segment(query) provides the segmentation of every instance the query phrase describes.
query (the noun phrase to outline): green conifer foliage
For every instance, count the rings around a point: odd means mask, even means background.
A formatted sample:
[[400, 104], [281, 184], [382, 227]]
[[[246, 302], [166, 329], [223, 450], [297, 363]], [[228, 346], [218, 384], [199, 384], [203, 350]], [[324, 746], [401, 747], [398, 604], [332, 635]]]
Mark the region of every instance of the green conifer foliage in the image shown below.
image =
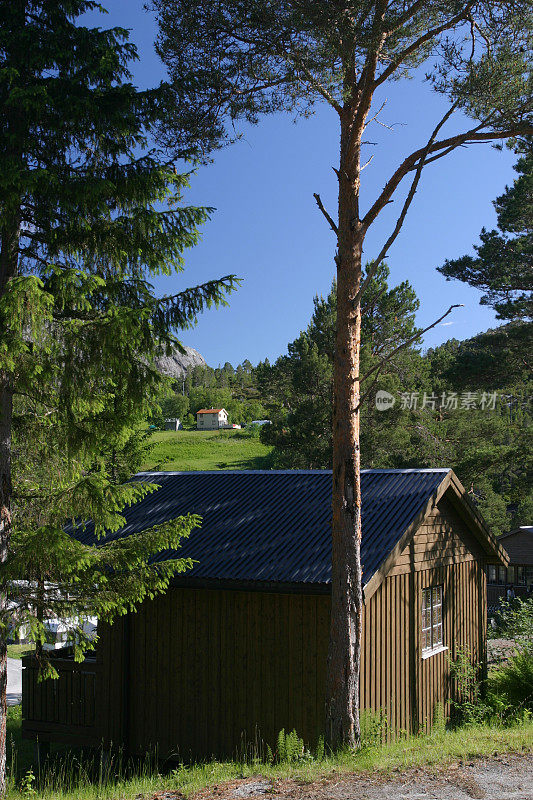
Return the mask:
[[[83, 546], [64, 532], [65, 519], [94, 519], [98, 535], [122, 525], [121, 510], [155, 488], [145, 482], [124, 483], [135, 462], [141, 424], [156, 404], [162, 381], [152, 365], [154, 356], [176, 344], [173, 331], [190, 327], [204, 307], [222, 302], [236, 283], [232, 275], [167, 297], [156, 296], [150, 277], [183, 270], [183, 251], [198, 241], [198, 226], [207, 219], [211, 210], [182, 204], [189, 177], [176, 171], [176, 160], [194, 157], [191, 132], [178, 125], [179, 108], [167, 86], [141, 92], [132, 85], [128, 64], [137, 55], [125, 29], [84, 28], [78, 17], [99, 4], [82, 0], [0, 0], [0, 388], [0, 766], [0, 796], [5, 792], [6, 637], [11, 618], [8, 600], [20, 603], [20, 621], [29, 625], [37, 642], [44, 639], [43, 617], [69, 615], [78, 659], [89, 644], [81, 631], [81, 618], [92, 613], [107, 621], [134, 608], [145, 598], [165, 589], [172, 573], [188, 567], [183, 559], [152, 568], [149, 557], [165, 547], [175, 548], [200, 520], [187, 516], [133, 538], [96, 548]], [[173, 119], [174, 139], [165, 152], [153, 146], [153, 132], [164, 116]]]
[[484, 227], [480, 234], [481, 243], [475, 246], [476, 257], [465, 255], [460, 258], [446, 261], [438, 270], [449, 279], [459, 279], [485, 292], [480, 301], [482, 305], [492, 305], [499, 319], [514, 320], [533, 320], [533, 138], [527, 137], [514, 145], [520, 157], [515, 167], [518, 176], [511, 187], [507, 187], [504, 193], [493, 202], [497, 215], [497, 230], [487, 231]]

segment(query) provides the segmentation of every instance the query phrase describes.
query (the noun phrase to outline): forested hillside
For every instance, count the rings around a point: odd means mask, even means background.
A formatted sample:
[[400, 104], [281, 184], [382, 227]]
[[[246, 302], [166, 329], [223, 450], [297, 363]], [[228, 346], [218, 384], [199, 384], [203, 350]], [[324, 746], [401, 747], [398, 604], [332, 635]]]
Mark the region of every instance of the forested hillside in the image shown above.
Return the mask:
[[[462, 342], [453, 339], [422, 354], [419, 344], [406, 347], [389, 360], [363, 407], [362, 454], [364, 467], [385, 468], [450, 466], [454, 469], [493, 528], [501, 532], [514, 525], [530, 523], [533, 517], [531, 408], [533, 339], [530, 323], [511, 322]], [[215, 368], [198, 366], [176, 384], [163, 403], [163, 416], [176, 416], [194, 425], [194, 415], [200, 407], [223, 406], [228, 410], [230, 422], [241, 423], [264, 417], [273, 421], [261, 430], [261, 442], [272, 449], [271, 456], [262, 455], [261, 468], [326, 468], [331, 466], [331, 419], [335, 285], [327, 298], [315, 297], [313, 314], [307, 329], [288, 346], [288, 352], [270, 365], [267, 359], [254, 367], [247, 361], [235, 368], [230, 364]], [[370, 294], [373, 312], [365, 317], [363, 344], [363, 373], [368, 373], [377, 359], [393, 349], [397, 339], [415, 334], [414, 314], [419, 303], [409, 283], [389, 289], [387, 268], [382, 268]], [[233, 454], [223, 455], [224, 442], [216, 442], [217, 453], [211, 451], [208, 442], [197, 443], [203, 454], [194, 455], [194, 439], [187, 442], [187, 456], [182, 465], [179, 452], [161, 452], [161, 441], [149, 457], [150, 463], [187, 469], [190, 458], [195, 468], [212, 468], [216, 464], [234, 465]], [[394, 405], [385, 411], [376, 407], [376, 393], [386, 390], [394, 399]], [[238, 468], [258, 468], [256, 451], [248, 462], [244, 454], [238, 460]]]

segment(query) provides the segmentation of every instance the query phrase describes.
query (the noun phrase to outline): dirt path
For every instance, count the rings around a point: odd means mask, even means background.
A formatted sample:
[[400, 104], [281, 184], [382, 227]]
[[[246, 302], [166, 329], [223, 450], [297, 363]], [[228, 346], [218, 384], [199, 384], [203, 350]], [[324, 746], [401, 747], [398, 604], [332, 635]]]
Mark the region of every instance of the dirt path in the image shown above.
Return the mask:
[[306, 783], [289, 780], [272, 781], [258, 778], [241, 780], [214, 787], [194, 795], [194, 800], [241, 800], [246, 797], [252, 800], [473, 800], [533, 800], [533, 755], [507, 756], [469, 762], [462, 762], [443, 768], [425, 768], [411, 769], [405, 772], [397, 771], [387, 775], [371, 774], [334, 774], [318, 782]]

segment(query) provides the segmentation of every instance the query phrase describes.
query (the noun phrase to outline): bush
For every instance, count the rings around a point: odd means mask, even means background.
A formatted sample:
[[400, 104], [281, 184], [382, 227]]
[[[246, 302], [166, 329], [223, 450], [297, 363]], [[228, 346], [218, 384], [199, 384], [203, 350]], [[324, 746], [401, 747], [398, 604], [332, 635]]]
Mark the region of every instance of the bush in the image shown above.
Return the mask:
[[504, 638], [509, 638], [517, 640], [523, 649], [533, 650], [533, 598], [528, 598], [524, 600], [517, 598], [513, 600], [503, 602], [495, 617], [495, 628], [493, 635]]
[[518, 649], [507, 663], [491, 671], [489, 678], [489, 697], [492, 706], [499, 709], [499, 713], [507, 716], [525, 710], [533, 713], [533, 649], [531, 646]]
[[377, 746], [383, 743], [386, 739], [388, 727], [387, 717], [384, 709], [380, 709], [377, 713], [369, 709], [361, 709], [360, 714], [361, 747], [370, 747]]
[[473, 663], [471, 652], [467, 648], [458, 650], [456, 660], [449, 660], [451, 677], [455, 680], [456, 696], [451, 702], [452, 716], [452, 722], [457, 725], [470, 725], [479, 723], [493, 716], [493, 708], [482, 700], [482, 685], [479, 679], [480, 666]]

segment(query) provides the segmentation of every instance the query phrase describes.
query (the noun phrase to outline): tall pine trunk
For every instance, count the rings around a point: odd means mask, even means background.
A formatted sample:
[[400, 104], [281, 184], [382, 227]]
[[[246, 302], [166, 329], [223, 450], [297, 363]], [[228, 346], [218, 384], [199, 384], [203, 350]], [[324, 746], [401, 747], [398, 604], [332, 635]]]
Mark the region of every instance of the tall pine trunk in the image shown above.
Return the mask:
[[332, 554], [332, 611], [326, 689], [326, 733], [329, 744], [334, 748], [344, 745], [354, 748], [360, 743], [359, 705], [359, 680], [362, 622], [362, 581], [360, 557], [361, 531], [361, 498], [359, 428], [361, 308], [356, 296], [360, 287], [363, 236], [359, 219], [359, 136], [352, 131], [354, 115], [345, 108], [345, 114], [341, 119], [341, 146], [339, 176], [337, 279], [337, 321], [335, 354], [333, 415]]

